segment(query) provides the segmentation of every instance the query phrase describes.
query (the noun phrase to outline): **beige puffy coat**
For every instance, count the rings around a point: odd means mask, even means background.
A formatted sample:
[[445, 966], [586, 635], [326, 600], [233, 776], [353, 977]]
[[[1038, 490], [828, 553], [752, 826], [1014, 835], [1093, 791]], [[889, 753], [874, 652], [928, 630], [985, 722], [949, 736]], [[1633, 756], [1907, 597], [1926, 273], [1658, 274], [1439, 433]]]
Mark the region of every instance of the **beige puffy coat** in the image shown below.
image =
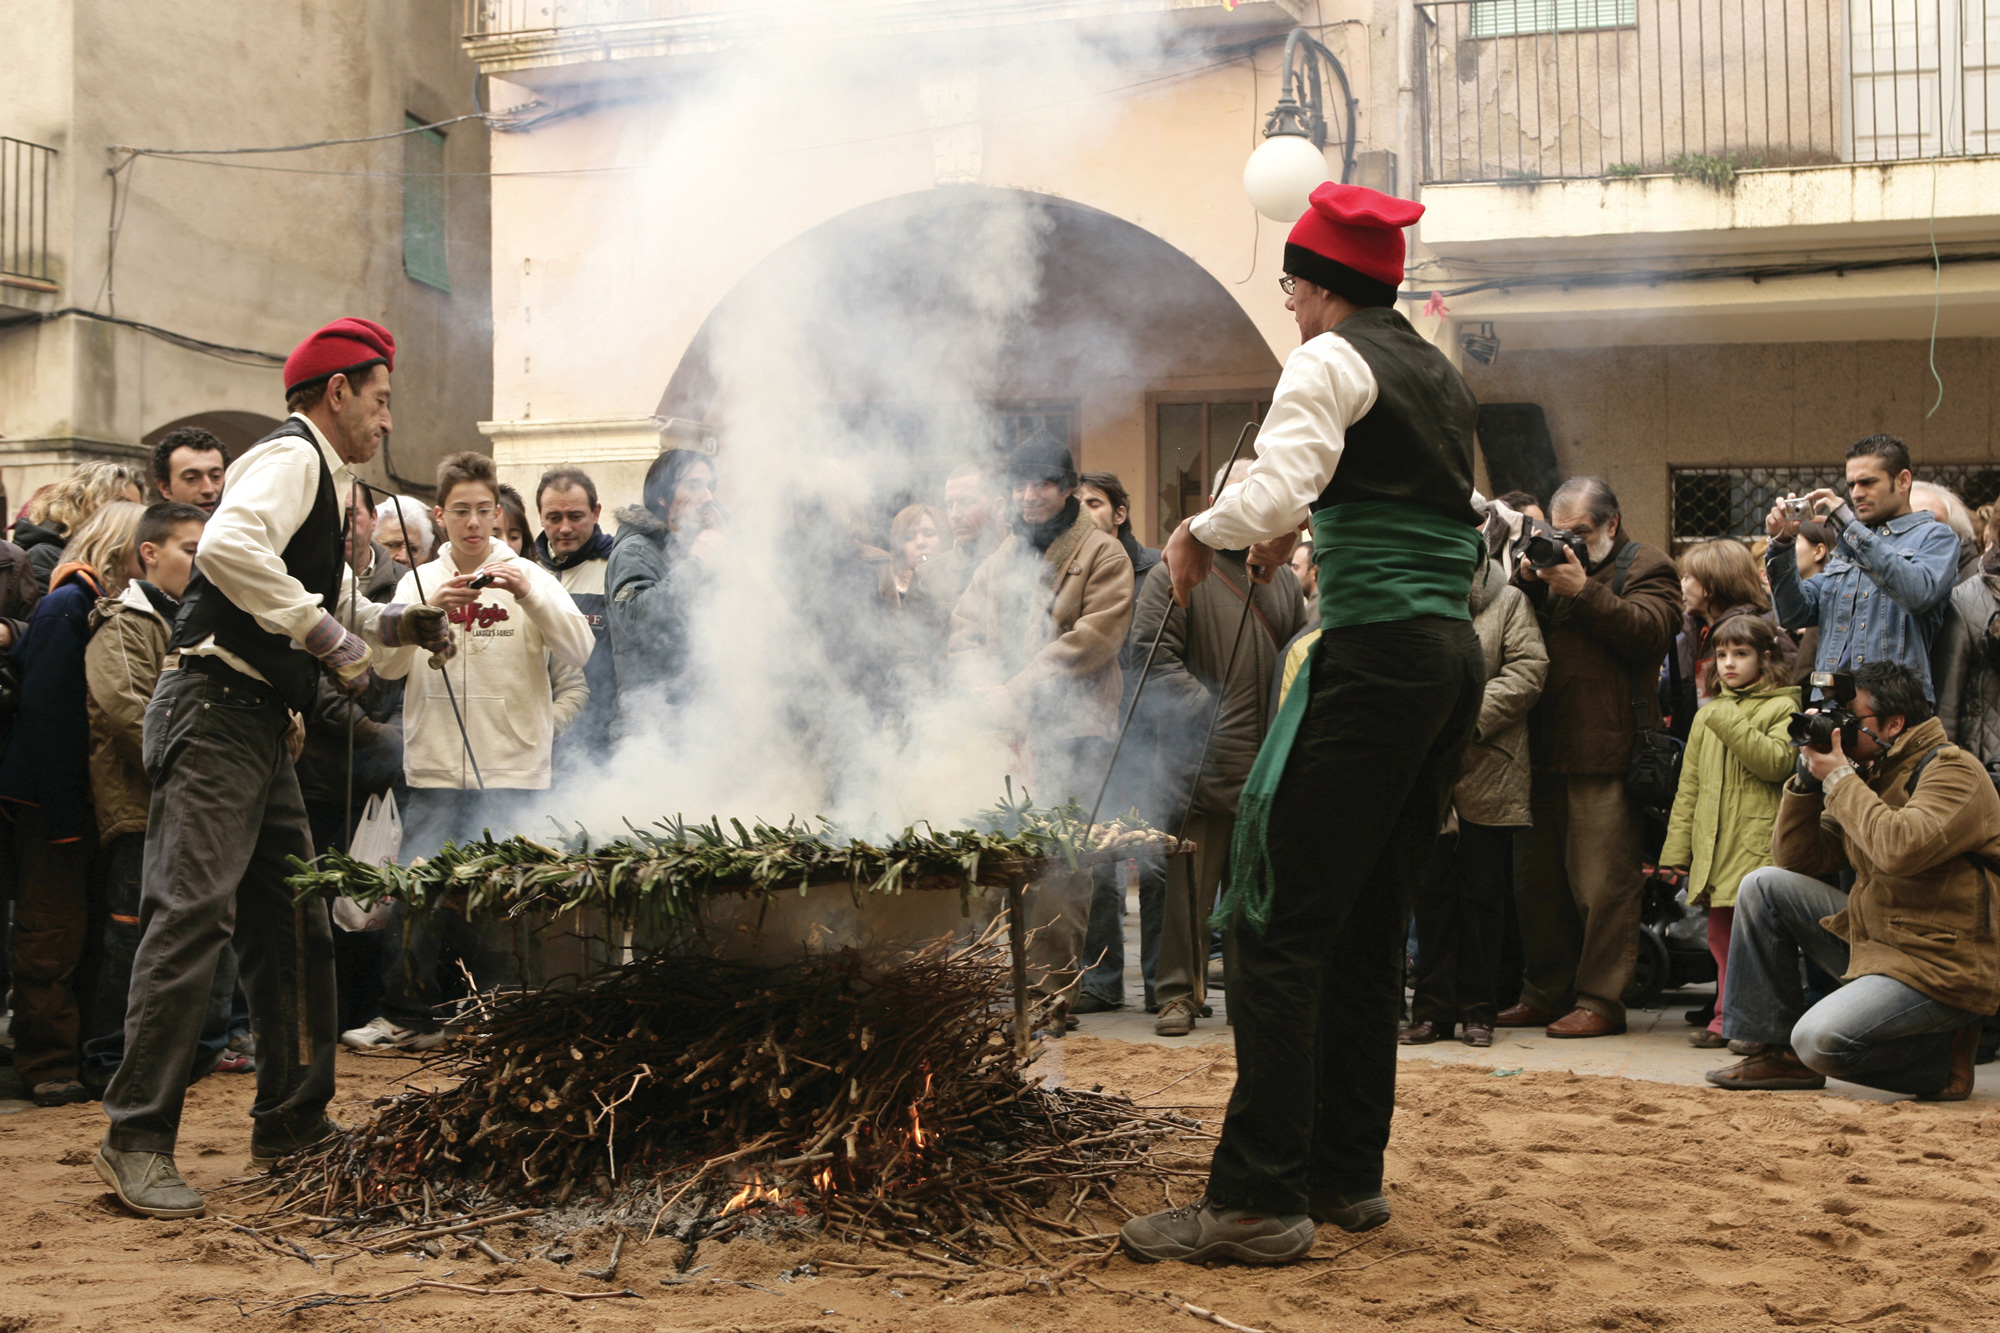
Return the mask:
[[1465, 754], [1463, 772], [1452, 799], [1461, 820], [1496, 827], [1525, 826], [1531, 823], [1528, 715], [1542, 693], [1548, 670], [1548, 658], [1534, 608], [1520, 588], [1510, 585], [1502, 565], [1492, 560], [1474, 582], [1469, 602], [1486, 669], [1486, 685], [1473, 735]]

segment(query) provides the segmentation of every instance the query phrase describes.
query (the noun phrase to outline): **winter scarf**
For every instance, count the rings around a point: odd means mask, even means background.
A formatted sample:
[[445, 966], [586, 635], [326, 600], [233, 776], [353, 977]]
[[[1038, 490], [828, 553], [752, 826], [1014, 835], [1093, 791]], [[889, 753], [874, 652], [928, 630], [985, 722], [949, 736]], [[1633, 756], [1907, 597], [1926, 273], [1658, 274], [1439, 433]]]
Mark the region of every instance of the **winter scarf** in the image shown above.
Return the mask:
[[559, 557], [552, 555], [546, 533], [538, 534], [534, 542], [536, 562], [546, 569], [559, 574], [575, 566], [594, 559], [608, 559], [614, 544], [614, 539], [600, 528], [595, 528], [591, 537], [572, 553]]
[[[1047, 553], [1060, 538], [1071, 533], [1077, 522], [1081, 509], [1080, 501], [1073, 493], [1057, 516], [1038, 524], [1027, 523], [1017, 513], [1012, 520], [1012, 529], [1039, 553]], [[1052, 561], [1059, 564], [1064, 555]], [[1076, 538], [1076, 544], [1080, 544], [1081, 536]]]

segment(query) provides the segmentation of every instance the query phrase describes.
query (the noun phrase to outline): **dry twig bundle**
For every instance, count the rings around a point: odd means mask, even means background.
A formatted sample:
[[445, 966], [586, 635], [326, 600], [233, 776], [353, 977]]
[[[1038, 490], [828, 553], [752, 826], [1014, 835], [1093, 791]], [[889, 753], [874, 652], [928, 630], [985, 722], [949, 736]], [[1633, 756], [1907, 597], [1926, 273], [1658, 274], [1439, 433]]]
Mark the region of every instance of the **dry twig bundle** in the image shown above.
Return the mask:
[[1155, 1139], [1195, 1122], [1137, 1108], [1127, 1099], [1029, 1082], [1010, 1037], [1011, 991], [1003, 938], [997, 930], [964, 949], [941, 940], [883, 967], [849, 953], [812, 958], [779, 970], [697, 957], [652, 955], [579, 987], [503, 997], [476, 1017], [470, 1037], [443, 1047], [425, 1069], [451, 1086], [378, 1099], [372, 1121], [287, 1161], [265, 1186], [276, 1215], [319, 1219], [328, 1233], [365, 1241], [395, 1227], [401, 1248], [446, 1214], [466, 1218], [593, 1199], [653, 1215], [653, 1227], [689, 1240], [739, 1226], [755, 1211], [857, 1237], [956, 1238], [960, 1249], [1024, 1221], [1069, 1236], [1093, 1235], [1070, 1220], [1122, 1173], [1142, 1166]]

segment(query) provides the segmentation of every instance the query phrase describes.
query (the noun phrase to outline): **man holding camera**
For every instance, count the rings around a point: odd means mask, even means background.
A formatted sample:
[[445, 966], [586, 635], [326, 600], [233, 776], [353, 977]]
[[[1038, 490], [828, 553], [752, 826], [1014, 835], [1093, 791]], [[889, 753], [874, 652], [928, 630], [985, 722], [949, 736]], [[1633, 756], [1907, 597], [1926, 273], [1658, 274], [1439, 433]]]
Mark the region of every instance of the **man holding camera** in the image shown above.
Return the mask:
[[1670, 557], [1625, 535], [1617, 496], [1601, 478], [1583, 477], [1563, 483], [1549, 503], [1556, 551], [1530, 550], [1516, 573], [1540, 617], [1549, 663], [1546, 687], [1530, 716], [1533, 829], [1516, 894], [1525, 967], [1521, 1000], [1497, 1016], [1501, 1027], [1544, 1027], [1551, 1038], [1588, 1038], [1625, 1031], [1624, 993], [1635, 970], [1641, 902], [1641, 817], [1626, 788], [1638, 726], [1658, 725], [1656, 675], [1682, 618], [1679, 578]]
[[[1870, 661], [1853, 675], [1851, 702], [1818, 711], [1801, 754], [1802, 771], [1785, 786], [1772, 844], [1776, 865], [1751, 873], [1740, 885], [1729, 957], [1723, 1033], [1748, 1057], [1706, 1078], [1729, 1089], [1805, 1090], [1823, 1087], [1827, 1077], [1939, 1101], [1969, 1096], [1981, 1018], [2000, 1008], [2000, 947], [1996, 947], [1994, 877], [2000, 870], [2000, 798], [1979, 759], [1950, 744], [1914, 668], [1894, 661]], [[1836, 992], [1807, 1009], [1800, 980], [1800, 954], [1846, 982]], [[1850, 868], [1856, 879], [1847, 894], [1826, 881]]]
[[[1765, 559], [1778, 623], [1791, 630], [1819, 627], [1816, 673], [1850, 672], [1871, 661], [1896, 661], [1912, 665], [1927, 699], [1936, 699], [1929, 654], [1955, 585], [1959, 558], [1959, 539], [1929, 511], [1911, 507], [1912, 476], [1908, 451], [1900, 438], [1874, 434], [1849, 447], [1846, 460], [1847, 502], [1831, 489], [1816, 490], [1801, 499], [1779, 499], [1766, 519], [1770, 540]], [[1813, 578], [1801, 580], [1794, 544], [1802, 519], [1821, 514], [1839, 536], [1826, 566]]]

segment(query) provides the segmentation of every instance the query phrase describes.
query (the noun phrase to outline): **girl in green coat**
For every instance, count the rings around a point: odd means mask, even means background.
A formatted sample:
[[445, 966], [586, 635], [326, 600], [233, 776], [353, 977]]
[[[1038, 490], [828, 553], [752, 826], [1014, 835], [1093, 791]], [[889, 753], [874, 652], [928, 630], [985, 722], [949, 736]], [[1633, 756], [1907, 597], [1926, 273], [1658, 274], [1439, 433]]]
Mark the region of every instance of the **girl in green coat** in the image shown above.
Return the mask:
[[1793, 773], [1797, 755], [1787, 736], [1789, 717], [1800, 707], [1800, 690], [1785, 683], [1773, 626], [1761, 618], [1739, 614], [1715, 626], [1708, 643], [1715, 656], [1706, 666], [1706, 690], [1714, 699], [1695, 714], [1660, 863], [1686, 874], [1689, 903], [1707, 906], [1707, 940], [1718, 967], [1716, 1017], [1689, 1039], [1696, 1047], [1719, 1048], [1727, 1044], [1721, 1033], [1722, 997], [1737, 888], [1745, 874], [1769, 864], [1772, 835], [1783, 783]]

